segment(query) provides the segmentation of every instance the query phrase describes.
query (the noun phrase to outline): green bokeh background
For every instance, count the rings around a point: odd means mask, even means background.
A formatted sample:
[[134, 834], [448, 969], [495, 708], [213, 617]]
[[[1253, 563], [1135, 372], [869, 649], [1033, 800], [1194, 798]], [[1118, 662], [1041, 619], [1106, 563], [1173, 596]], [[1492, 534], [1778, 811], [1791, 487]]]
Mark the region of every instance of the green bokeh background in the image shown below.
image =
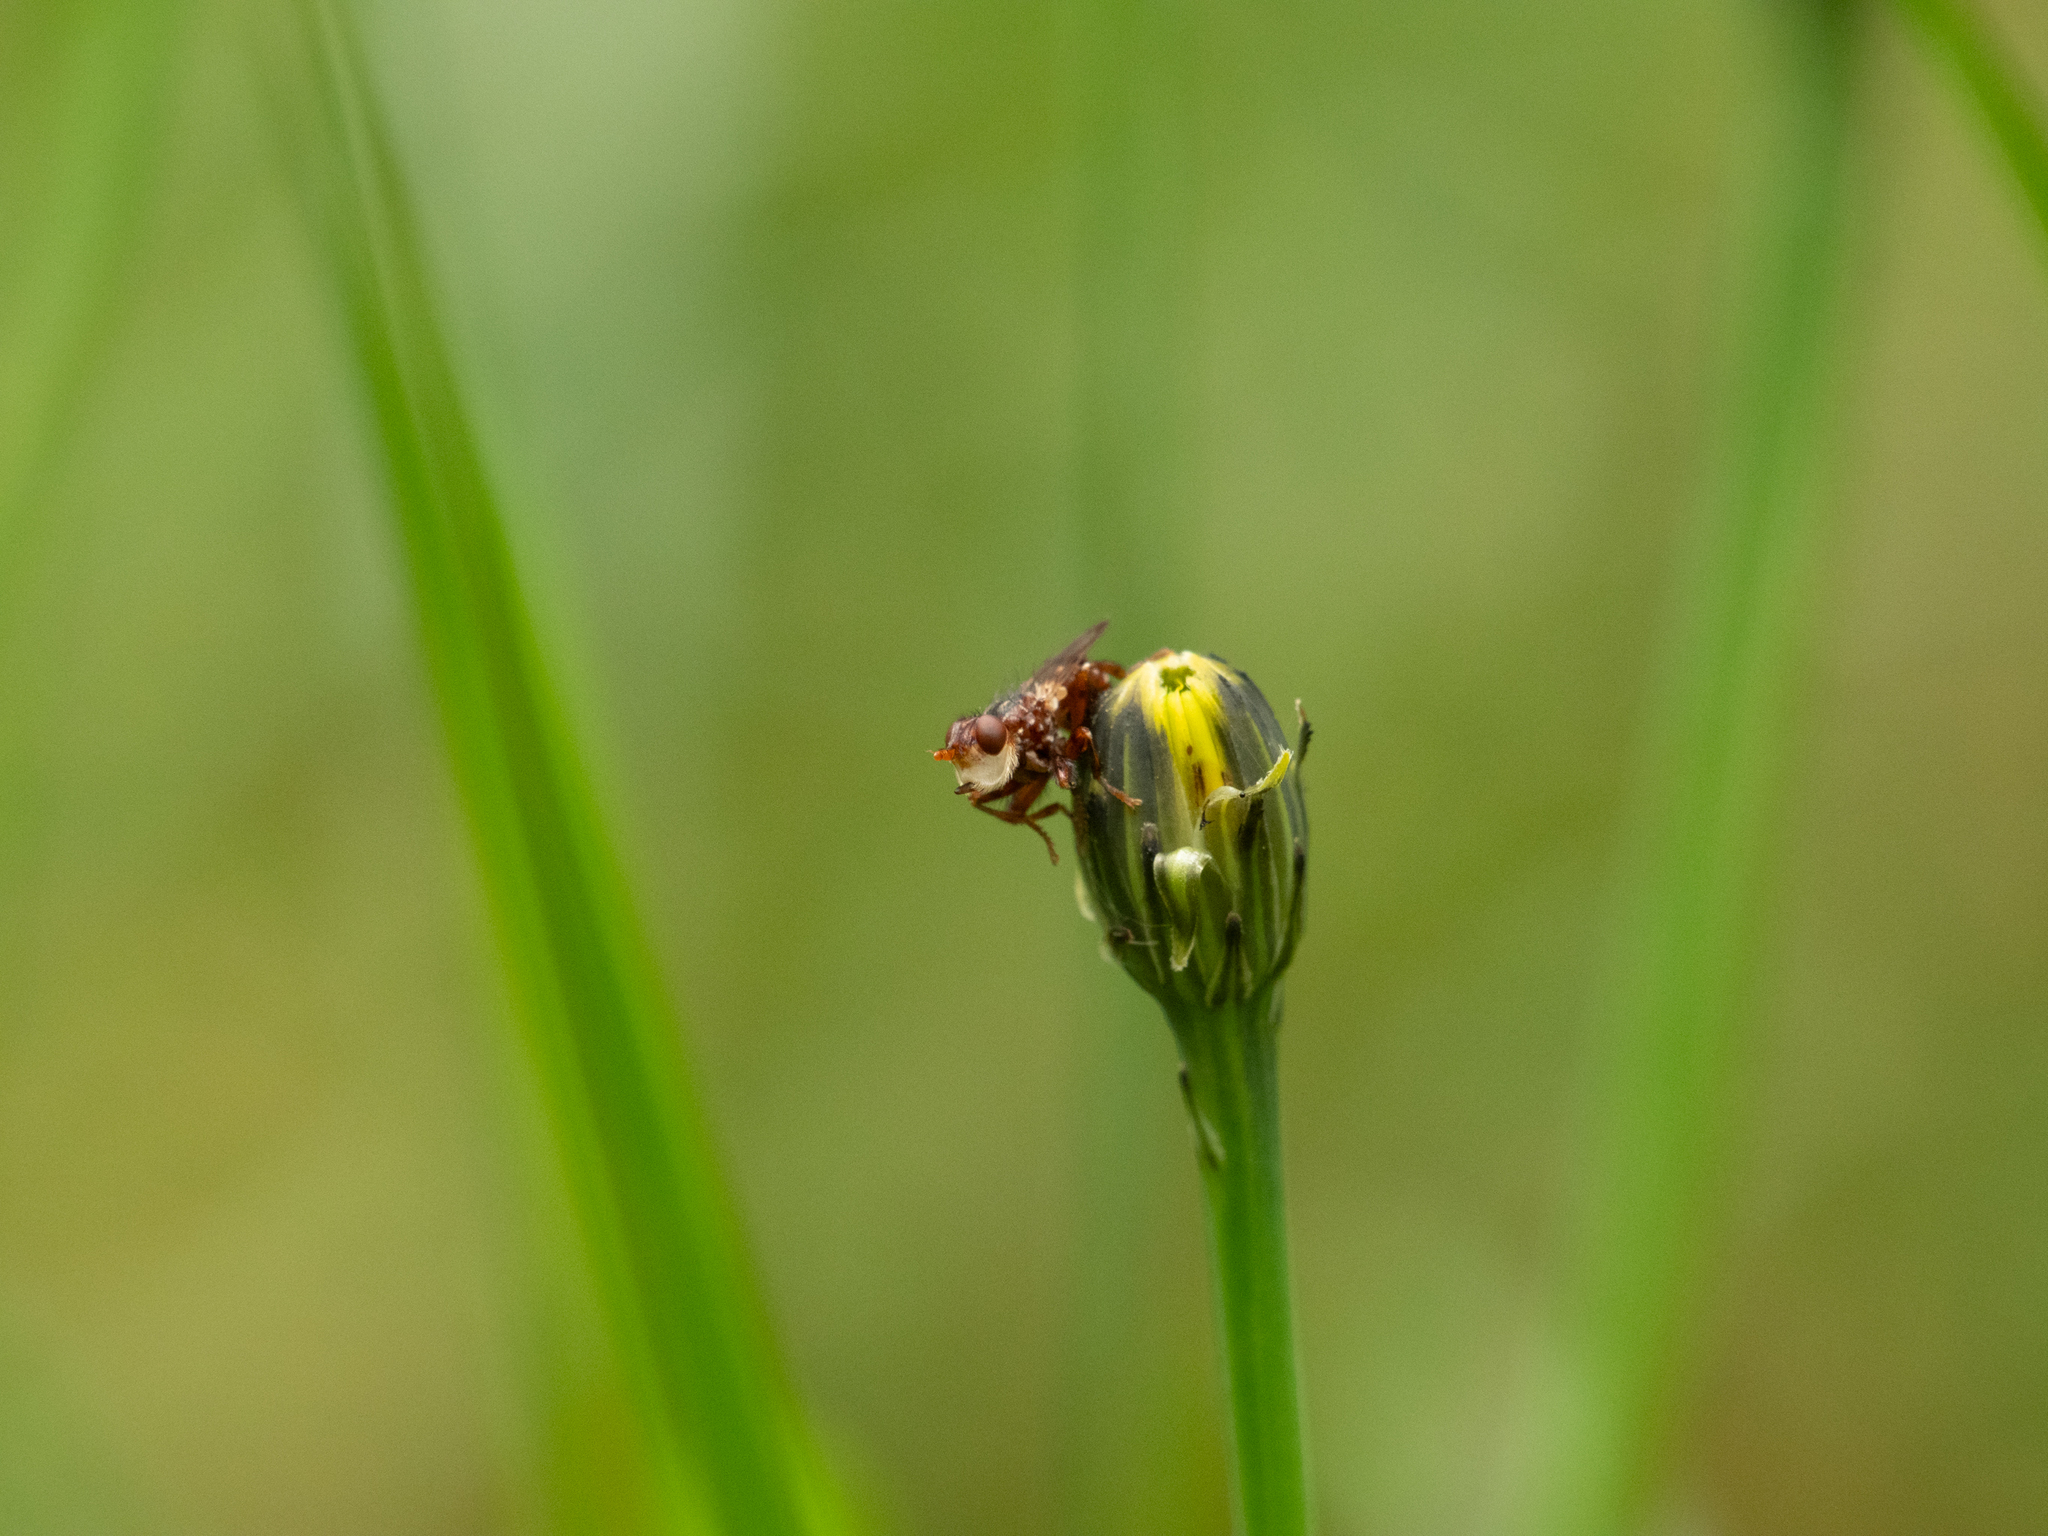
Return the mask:
[[[1089, 216], [1088, 5], [435, 0], [362, 12], [489, 459], [687, 1030], [793, 1372], [858, 1503], [892, 1533], [1223, 1532], [1224, 1466], [1197, 1197], [1165, 1029], [1094, 944], [1035, 840], [964, 811], [927, 753], [947, 723], [1105, 613], [1113, 657], [1180, 643], [1219, 652], [1315, 715], [1311, 924], [1291, 981], [1283, 1085], [1311, 1452], [1326, 1536], [1510, 1532], [1560, 1349], [1550, 1321], [1626, 811], [1683, 521], [1700, 500], [1773, 76], [1759, 12], [1737, 0], [1393, 0], [1177, 10], [1175, 197], [1132, 209], [1127, 237], [1166, 240], [1168, 424], [1132, 439], [1156, 497], [1109, 534], [1090, 511], [1087, 316], [1117, 224]], [[30, 465], [0, 527], [0, 1530], [28, 1536], [646, 1531], [652, 1508], [503, 990], [424, 676], [359, 386], [278, 142], [258, 26], [225, 0], [195, 0], [172, 16], [161, 101], [127, 89], [94, 14], [140, 28], [146, 7], [23, 4], [0, 7], [0, 458]], [[1873, 16], [1827, 555], [1710, 1284], [1659, 1531], [1807, 1535], [2048, 1530], [2048, 277], [2039, 240], [1971, 119], [1910, 37]], [[112, 162], [89, 241], [39, 277], [45, 232]], [[2035, 80], [2048, 79], [2048, 18], [2015, 2], [1986, 8]], [[30, 344], [66, 302], [77, 344]]]

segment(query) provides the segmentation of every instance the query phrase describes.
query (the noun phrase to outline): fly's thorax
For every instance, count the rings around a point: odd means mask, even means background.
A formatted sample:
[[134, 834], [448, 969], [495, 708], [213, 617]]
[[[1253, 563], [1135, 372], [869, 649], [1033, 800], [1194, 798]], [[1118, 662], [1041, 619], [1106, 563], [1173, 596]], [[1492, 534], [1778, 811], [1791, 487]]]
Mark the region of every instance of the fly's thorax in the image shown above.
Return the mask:
[[[1141, 665], [1097, 701], [1090, 722], [1101, 770], [1084, 776], [1076, 792], [1076, 836], [1084, 880], [1108, 950], [1148, 991], [1208, 1006], [1241, 998], [1276, 979], [1291, 958], [1300, 928], [1308, 826], [1295, 755], [1271, 707], [1249, 677], [1217, 659], [1186, 652], [1164, 652]], [[1133, 809], [1109, 791], [1111, 785], [1142, 803]]]

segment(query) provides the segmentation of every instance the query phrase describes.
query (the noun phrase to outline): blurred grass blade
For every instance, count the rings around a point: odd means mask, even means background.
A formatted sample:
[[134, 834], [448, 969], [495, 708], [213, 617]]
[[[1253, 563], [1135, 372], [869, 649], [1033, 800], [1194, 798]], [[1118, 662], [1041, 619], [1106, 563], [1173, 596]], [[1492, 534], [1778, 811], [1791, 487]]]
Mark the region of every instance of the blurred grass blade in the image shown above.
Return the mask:
[[[1086, 564], [1080, 581], [1091, 598], [1112, 583], [1126, 602], [1112, 615], [1125, 642], [1151, 649], [1177, 641], [1149, 626], [1165, 606], [1145, 593], [1174, 590], [1176, 570], [1186, 559], [1168, 533], [1191, 513], [1194, 398], [1190, 382], [1199, 309], [1195, 92], [1198, 14], [1173, 0], [1077, 0], [1068, 19], [1073, 36], [1077, 193], [1076, 509]], [[1143, 582], [1094, 574], [1144, 571]]]
[[716, 1529], [746, 1536], [787, 1536], [817, 1528], [821, 1479], [783, 1378], [699, 1108], [688, 1088], [677, 1023], [665, 1001], [542, 658], [498, 508], [454, 377], [398, 168], [345, 17], [328, 6], [304, 10], [319, 112], [300, 148], [333, 259], [383, 447], [426, 650], [510, 972], [622, 1359], [637, 1380], [658, 1441], [677, 1453]]
[[1609, 1000], [1583, 1207], [1563, 1311], [1570, 1383], [1557, 1420], [1562, 1443], [1537, 1506], [1537, 1527], [1552, 1536], [1617, 1536], [1639, 1528], [1656, 1493], [1664, 1446], [1685, 1381], [1685, 1351], [1727, 1145], [1740, 1036], [1750, 1005], [1795, 687], [1805, 654], [1814, 587], [1832, 358], [1846, 220], [1860, 8], [1833, 0], [1802, 0], [1775, 9], [1785, 40], [1783, 126], [1776, 139], [1750, 322], [1736, 368], [1721, 465], [1681, 574], [1673, 635], [1658, 684], [1623, 911], [1630, 925]]
[[2006, 159], [2043, 232], [2048, 236], [2048, 132], [2041, 106], [1999, 44], [1963, 0], [1897, 0], [1946, 59], [1977, 106]]
[[56, 34], [5, 62], [0, 88], [13, 90], [0, 130], [16, 134], [21, 164], [8, 166], [8, 185], [0, 185], [0, 459], [0, 555], [12, 556], [29, 510], [76, 413], [96, 355], [117, 310], [122, 268], [135, 243], [159, 137], [159, 122], [183, 7], [174, 0], [92, 0], [84, 4], [26, 7], [6, 20], [9, 35]]
[[[1197, 15], [1170, 0], [1072, 0], [1063, 8], [1073, 149], [1075, 342], [1071, 542], [1072, 623], [1111, 619], [1107, 653], [1132, 659], [1181, 640], [1190, 558], [1173, 530], [1185, 526], [1193, 503], [1191, 366], [1197, 315], [1195, 114]], [[1181, 1446], [1160, 1429], [1184, 1414], [1174, 1395], [1188, 1391], [1175, 1351], [1203, 1359], [1208, 1340], [1177, 1337], [1151, 1288], [1171, 1230], [1172, 1192], [1185, 1177], [1171, 1039], [1149, 997], [1105, 973], [1097, 955], [1076, 951], [1078, 1026], [1074, 1080], [1075, 1204], [1079, 1223], [1062, 1379], [1061, 1448], [1062, 1528], [1074, 1533], [1159, 1529], [1146, 1504], [1159, 1487], [1186, 1481]]]

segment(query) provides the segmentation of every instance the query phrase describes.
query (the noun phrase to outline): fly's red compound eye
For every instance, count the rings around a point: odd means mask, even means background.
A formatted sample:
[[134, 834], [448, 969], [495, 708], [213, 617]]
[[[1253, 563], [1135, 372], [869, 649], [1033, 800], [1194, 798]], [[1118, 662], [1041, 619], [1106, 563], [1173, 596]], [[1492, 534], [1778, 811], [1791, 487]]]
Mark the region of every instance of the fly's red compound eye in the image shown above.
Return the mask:
[[984, 754], [994, 755], [1002, 751], [1007, 739], [1007, 730], [1002, 720], [991, 714], [983, 714], [974, 723], [973, 733], [976, 743]]

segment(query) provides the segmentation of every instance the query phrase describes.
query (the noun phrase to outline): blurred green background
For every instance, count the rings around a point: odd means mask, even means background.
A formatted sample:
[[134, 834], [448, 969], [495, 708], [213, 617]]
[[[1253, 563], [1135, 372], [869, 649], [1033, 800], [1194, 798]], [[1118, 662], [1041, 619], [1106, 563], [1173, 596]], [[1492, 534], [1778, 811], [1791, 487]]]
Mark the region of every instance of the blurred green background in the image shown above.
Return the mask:
[[[965, 812], [929, 752], [948, 722], [1105, 614], [1111, 657], [1182, 643], [1223, 654], [1315, 716], [1311, 925], [1290, 986], [1283, 1089], [1312, 1464], [1326, 1536], [1514, 1531], [1560, 1349], [1554, 1308], [1631, 789], [1685, 521], [1701, 497], [1776, 78], [1764, 8], [1730, 0], [1299, 0], [1259, 10], [1003, 3], [433, 0], [360, 12], [475, 411], [541, 615], [679, 1006], [792, 1371], [853, 1496], [878, 1531], [1221, 1533], [1228, 1520], [1199, 1211], [1166, 1030], [1095, 946], [1036, 840]], [[646, 1532], [656, 1516], [501, 981], [429, 694], [359, 384], [285, 158], [260, 24], [231, 0], [0, 4], [0, 1531], [24, 1534]], [[2039, 239], [1970, 113], [1882, 11], [1870, 18], [1825, 551], [1722, 1206], [1657, 1531], [1676, 1533], [2048, 1532], [2048, 286]], [[2035, 80], [2048, 79], [2048, 15], [2016, 0], [1986, 10]]]

